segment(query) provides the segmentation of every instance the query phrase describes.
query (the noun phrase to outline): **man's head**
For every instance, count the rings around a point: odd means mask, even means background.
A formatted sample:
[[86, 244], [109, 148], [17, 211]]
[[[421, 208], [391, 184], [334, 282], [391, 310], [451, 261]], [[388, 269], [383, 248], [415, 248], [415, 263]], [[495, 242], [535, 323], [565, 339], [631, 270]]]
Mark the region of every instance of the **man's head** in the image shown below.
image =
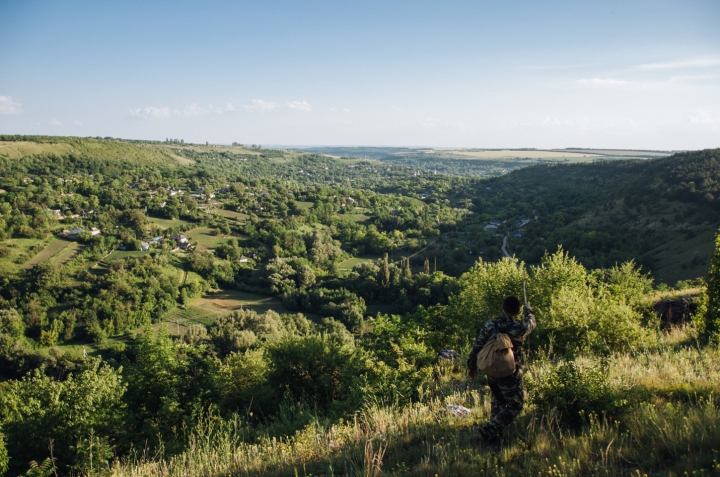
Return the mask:
[[509, 296], [503, 301], [502, 308], [504, 312], [512, 316], [516, 316], [520, 312], [521, 306], [521, 302], [518, 297], [514, 296]]

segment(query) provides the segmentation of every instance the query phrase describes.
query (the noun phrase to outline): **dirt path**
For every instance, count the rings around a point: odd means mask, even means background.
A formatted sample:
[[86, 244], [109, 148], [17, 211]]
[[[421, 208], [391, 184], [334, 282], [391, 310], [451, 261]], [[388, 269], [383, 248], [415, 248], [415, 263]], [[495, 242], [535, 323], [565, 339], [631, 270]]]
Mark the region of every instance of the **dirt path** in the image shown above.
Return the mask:
[[512, 258], [512, 256], [509, 252], [507, 248], [508, 240], [508, 236], [505, 236], [503, 240], [502, 251], [507, 258]]
[[407, 257], [408, 259], [412, 258], [416, 256], [435, 244], [437, 242], [434, 242], [429, 244], [423, 248], [412, 254]]

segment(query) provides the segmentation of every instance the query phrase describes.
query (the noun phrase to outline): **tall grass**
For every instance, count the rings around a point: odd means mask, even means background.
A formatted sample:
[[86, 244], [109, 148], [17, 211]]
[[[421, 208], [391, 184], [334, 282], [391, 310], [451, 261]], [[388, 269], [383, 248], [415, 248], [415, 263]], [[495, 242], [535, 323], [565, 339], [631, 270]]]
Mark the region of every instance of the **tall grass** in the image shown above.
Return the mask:
[[[460, 368], [440, 367], [436, 370], [440, 391], [418, 402], [403, 406], [369, 403], [350, 419], [333, 423], [314, 418], [300, 431], [291, 436], [279, 438], [245, 424], [241, 418], [226, 420], [211, 416], [202, 419], [190, 434], [187, 450], [182, 454], [166, 458], [138, 453], [128, 460], [117, 462], [107, 473], [117, 476], [222, 476], [288, 476], [333, 475], [366, 476], [390, 475], [589, 476], [625, 475], [629, 476], [720, 475], [720, 410], [714, 392], [720, 388], [720, 352], [715, 348], [701, 348], [692, 345], [692, 334], [686, 329], [662, 338], [657, 348], [634, 354], [618, 355], [603, 359], [584, 356], [576, 360], [583, 366], [603, 366], [613, 388], [631, 398], [632, 404], [616, 419], [588, 416], [583, 427], [577, 430], [562, 428], [559, 409], [542, 415], [530, 406], [511, 427], [499, 449], [483, 447], [477, 440], [473, 425], [489, 416], [489, 394], [463, 378]], [[541, 379], [557, 365], [538, 358], [526, 368], [531, 379]], [[461, 404], [473, 410], [471, 417], [457, 418], [439, 410], [450, 404]], [[299, 406], [296, 412], [308, 412], [307, 408]]]

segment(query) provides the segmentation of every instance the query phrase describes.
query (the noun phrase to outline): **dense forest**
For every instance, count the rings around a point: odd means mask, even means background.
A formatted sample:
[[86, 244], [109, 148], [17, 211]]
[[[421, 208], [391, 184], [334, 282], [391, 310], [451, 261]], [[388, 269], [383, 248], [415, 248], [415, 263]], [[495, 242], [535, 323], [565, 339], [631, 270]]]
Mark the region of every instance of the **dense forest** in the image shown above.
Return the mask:
[[[371, 465], [384, 440], [359, 436], [378, 423], [357, 424], [357, 417], [407, 412], [463, 402], [479, 411], [485, 403], [463, 377], [463, 359], [438, 360], [440, 350], [467, 351], [480, 325], [495, 314], [505, 294], [521, 294], [524, 279], [540, 325], [532, 340], [538, 363], [530, 389], [536, 411], [550, 415], [563, 398], [569, 412], [547, 428], [581, 440], [586, 432], [630, 432], [630, 428], [608, 427], [606, 417], [638, 419], [639, 413], [677, 405], [676, 413], [717, 413], [709, 403], [717, 377], [673, 390], [639, 376], [634, 383], [611, 381], [624, 353], [645, 351], [650, 361], [673, 348], [690, 363], [701, 349], [687, 344], [712, 342], [717, 335], [713, 289], [704, 291], [720, 217], [720, 150], [689, 152], [658, 159], [531, 165], [498, 177], [482, 178], [423, 172], [403, 164], [257, 147], [196, 145], [173, 140], [156, 142], [95, 138], [0, 136], [0, 437], [0, 469], [14, 474], [160, 473], [159, 467], [200, 453], [198, 439], [228, 439], [257, 458], [241, 467], [192, 472], [294, 475], [306, 464], [305, 475], [327, 472], [328, 450], [279, 459], [270, 467], [261, 467], [276, 452], [299, 452], [300, 441], [337, 433], [337, 473], [351, 475]], [[650, 305], [658, 297], [700, 293], [692, 328], [671, 344]], [[417, 454], [417, 428], [399, 437], [386, 428], [382, 432], [398, 442], [388, 455], [398, 473], [437, 472], [439, 451], [432, 451], [432, 465]], [[698, 450], [694, 443], [667, 452], [695, 468], [709, 469], [717, 455], [712, 443]], [[626, 470], [660, 468], [666, 458], [642, 462], [639, 451]], [[342, 454], [363, 440], [371, 459]], [[467, 462], [460, 453], [453, 458], [459, 472]], [[707, 438], [720, 445], [720, 433]], [[602, 364], [607, 374], [592, 372]]]

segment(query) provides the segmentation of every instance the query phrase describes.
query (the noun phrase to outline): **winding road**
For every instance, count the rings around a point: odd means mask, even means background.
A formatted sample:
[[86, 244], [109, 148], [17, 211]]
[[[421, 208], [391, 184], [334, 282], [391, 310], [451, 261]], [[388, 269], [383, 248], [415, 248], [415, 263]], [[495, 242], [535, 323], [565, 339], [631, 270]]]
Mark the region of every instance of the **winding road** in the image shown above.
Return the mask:
[[512, 258], [512, 257], [507, 248], [508, 240], [508, 236], [506, 235], [503, 240], [502, 251], [507, 258]]

